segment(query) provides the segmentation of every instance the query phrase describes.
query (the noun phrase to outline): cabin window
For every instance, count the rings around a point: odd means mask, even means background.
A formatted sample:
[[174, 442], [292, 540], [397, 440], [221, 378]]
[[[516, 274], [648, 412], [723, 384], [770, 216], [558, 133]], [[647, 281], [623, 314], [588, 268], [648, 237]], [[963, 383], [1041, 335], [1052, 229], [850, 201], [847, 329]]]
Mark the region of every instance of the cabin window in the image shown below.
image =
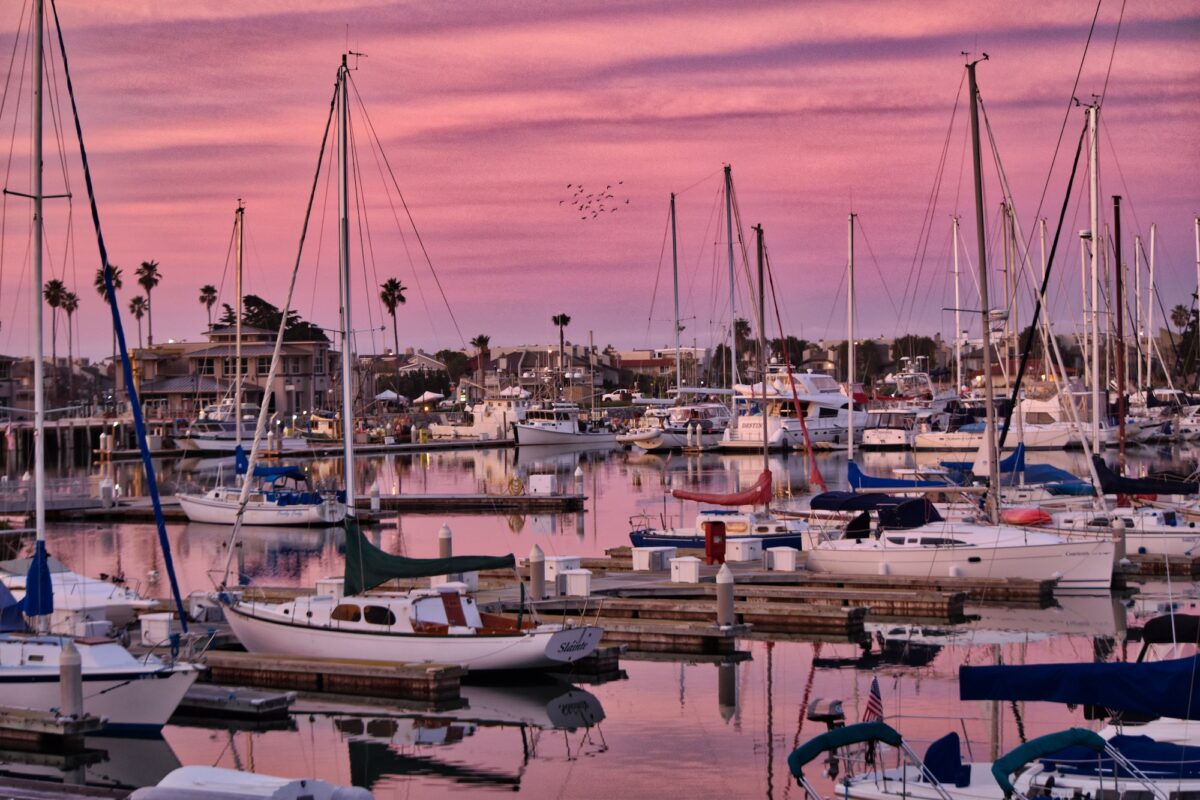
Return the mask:
[[396, 617], [388, 607], [369, 605], [364, 608], [363, 614], [366, 622], [374, 625], [393, 626], [396, 622]]
[[887, 537], [887, 541], [893, 544], [898, 545], [904, 545], [904, 537]]
[[826, 407], [819, 407], [819, 411], [818, 418], [834, 418], [838, 417], [839, 409]]
[[354, 604], [340, 604], [331, 611], [331, 619], [338, 621], [349, 622], [359, 622], [362, 617], [360, 607]]

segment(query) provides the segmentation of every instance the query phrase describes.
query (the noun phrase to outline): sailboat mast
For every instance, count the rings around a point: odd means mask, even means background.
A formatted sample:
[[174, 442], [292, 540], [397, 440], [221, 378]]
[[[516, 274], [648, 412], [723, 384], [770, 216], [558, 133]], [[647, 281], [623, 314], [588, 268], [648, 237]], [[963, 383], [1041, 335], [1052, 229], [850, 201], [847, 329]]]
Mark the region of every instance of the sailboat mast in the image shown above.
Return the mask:
[[[730, 356], [729, 387], [731, 391], [737, 381], [736, 326], [736, 295], [733, 229], [732, 188], [731, 165], [726, 164], [724, 168], [727, 223], [729, 287], [730, 301], [730, 341], [729, 350]], [[731, 407], [735, 404], [731, 396]]]
[[990, 315], [985, 227], [984, 216], [980, 138], [978, 112], [978, 92], [975, 68], [978, 61], [967, 64], [969, 83], [971, 129], [979, 274], [979, 286], [982, 320], [983, 365], [985, 385], [985, 447], [988, 455], [989, 477], [989, 489], [986, 501], [986, 511], [990, 521], [994, 524], [998, 521], [997, 504], [999, 495], [998, 460], [996, 449], [996, 418], [993, 393], [992, 359], [990, 335]]
[[856, 215], [851, 212], [848, 217], [848, 337], [847, 345], [848, 359], [847, 389], [849, 398], [848, 411], [848, 457], [853, 460], [854, 454], [854, 389], [856, 372], [854, 330], [854, 305], [855, 295], [854, 272], [855, 261], [854, 252], [854, 223]]
[[[43, 279], [43, 93], [44, 86], [43, 61], [43, 27], [44, 5], [42, 0], [35, 0], [33, 11], [34, 64], [33, 87], [33, 132], [32, 149], [33, 171], [32, 193], [33, 209], [32, 251], [33, 267], [33, 301], [35, 310], [34, 399], [34, 465], [35, 487], [35, 524], [38, 547], [44, 547], [45, 533], [45, 412], [44, 360], [44, 313], [42, 293]], [[47, 622], [46, 617], [38, 616], [39, 625], [43, 630]]]
[[1088, 106], [1089, 150], [1089, 204], [1091, 233], [1090, 252], [1091, 304], [1090, 308], [1092, 347], [1091, 351], [1093, 452], [1099, 452], [1102, 446], [1101, 435], [1101, 391], [1105, 384], [1100, 368], [1099, 290], [1100, 226], [1098, 154], [1098, 105]]
[[765, 258], [762, 225], [754, 226], [756, 237], [758, 296], [758, 367], [761, 390], [761, 408], [763, 447], [763, 470], [769, 469], [768, 444], [768, 412], [767, 405], [766, 372], [765, 291]]
[[339, 93], [338, 139], [339, 145], [339, 250], [342, 344], [341, 360], [342, 374], [342, 425], [347, 517], [356, 517], [353, 444], [354, 428], [353, 395], [353, 368], [351, 312], [350, 249], [348, 210], [348, 73], [347, 56], [343, 53], [341, 66], [338, 73]]
[[962, 358], [963, 331], [961, 319], [961, 310], [959, 252], [960, 247], [959, 228], [960, 219], [956, 214], [953, 218], [953, 248], [955, 308], [954, 312], [955, 326], [955, 345], [956, 379], [955, 394], [961, 393], [964, 380]]
[[680, 341], [680, 316], [678, 266], [675, 192], [670, 194], [670, 207], [673, 271], [674, 307], [674, 340], [677, 401], [680, 399], [682, 384]]
[[1117, 381], [1118, 403], [1118, 439], [1119, 445], [1118, 472], [1123, 474], [1125, 461], [1125, 444], [1126, 384], [1124, 339], [1123, 266], [1121, 244], [1120, 205], [1121, 196], [1113, 196], [1115, 263], [1115, 312], [1116, 322], [1115, 359], [1114, 363]]
[[1136, 392], [1142, 392], [1145, 387], [1143, 365], [1140, 353], [1143, 329], [1142, 303], [1141, 258], [1142, 244], [1141, 235], [1137, 233], [1134, 240], [1134, 272], [1135, 294], [1133, 329], [1135, 333], [1135, 352], [1138, 352], [1137, 363], [1137, 375]]
[[[1155, 286], [1156, 238], [1156, 224], [1152, 223], [1150, 229], [1149, 274], [1147, 297], [1145, 331], [1145, 348], [1146, 352], [1145, 369], [1146, 387], [1153, 389], [1153, 363], [1152, 359], [1153, 349], [1153, 317]], [[1200, 252], [1198, 252], [1198, 261], [1200, 261]], [[1197, 233], [1200, 234], [1200, 226]]]
[[236, 259], [236, 292], [237, 296], [235, 360], [236, 377], [235, 384], [234, 416], [236, 428], [235, 442], [239, 447], [242, 442], [242, 398], [243, 386], [242, 351], [243, 280], [243, 241], [244, 210], [240, 198], [235, 216]]
[[[1195, 238], [1196, 260], [1197, 286], [1197, 292], [1198, 302], [1200, 302], [1200, 217], [1195, 218]], [[1200, 376], [1198, 376], [1197, 384], [1200, 389]]]

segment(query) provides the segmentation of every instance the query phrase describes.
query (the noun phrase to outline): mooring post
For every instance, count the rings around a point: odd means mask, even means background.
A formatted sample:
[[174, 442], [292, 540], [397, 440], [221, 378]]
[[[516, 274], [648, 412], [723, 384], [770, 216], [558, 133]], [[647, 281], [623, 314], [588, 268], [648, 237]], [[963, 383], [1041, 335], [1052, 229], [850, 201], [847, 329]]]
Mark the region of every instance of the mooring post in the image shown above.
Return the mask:
[[1127, 558], [1126, 545], [1125, 524], [1124, 520], [1118, 518], [1113, 520], [1112, 525], [1112, 538], [1114, 545], [1114, 563], [1118, 564]]
[[452, 534], [451, 530], [447, 524], [443, 524], [438, 533], [438, 548], [439, 558], [448, 558], [452, 557]]
[[535, 543], [530, 552], [529, 560], [531, 596], [533, 600], [538, 601], [545, 598], [545, 558], [543, 550]]
[[725, 628], [735, 624], [734, 601], [734, 578], [732, 572], [727, 564], [723, 564], [716, 577], [717, 595], [717, 623], [719, 627]]
[[80, 654], [70, 638], [65, 638], [60, 655], [60, 694], [59, 711], [60, 715], [65, 717], [80, 718], [84, 715], [82, 677], [82, 660]]
[[581, 466], [578, 465], [574, 473], [575, 483], [575, 493], [581, 496], [584, 492], [584, 472]]
[[379, 484], [377, 482], [372, 485], [369, 493], [370, 511], [377, 513], [381, 510], [381, 500]]

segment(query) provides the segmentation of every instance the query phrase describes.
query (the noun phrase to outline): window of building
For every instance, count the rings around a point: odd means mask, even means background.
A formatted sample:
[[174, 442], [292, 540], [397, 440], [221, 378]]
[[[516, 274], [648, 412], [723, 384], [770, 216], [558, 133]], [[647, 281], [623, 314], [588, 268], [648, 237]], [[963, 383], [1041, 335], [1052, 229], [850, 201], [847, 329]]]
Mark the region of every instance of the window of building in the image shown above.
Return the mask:
[[197, 373], [202, 376], [211, 376], [215, 375], [215, 360], [210, 358], [199, 359], [197, 370]]
[[323, 350], [319, 350], [313, 355], [314, 374], [325, 374], [325, 360], [328, 354]]
[[331, 619], [338, 621], [353, 622], [359, 622], [362, 617], [360, 607], [355, 604], [340, 604], [334, 608], [331, 614]]
[[260, 376], [265, 376], [269, 374], [271, 363], [271, 358], [267, 357], [259, 357], [257, 360], [257, 374]]
[[[230, 357], [225, 357], [222, 361], [222, 374], [226, 376], [231, 376], [235, 375], [235, 366], [236, 358]], [[248, 375], [248, 358], [243, 357], [241, 360], [241, 373], [243, 376]]]

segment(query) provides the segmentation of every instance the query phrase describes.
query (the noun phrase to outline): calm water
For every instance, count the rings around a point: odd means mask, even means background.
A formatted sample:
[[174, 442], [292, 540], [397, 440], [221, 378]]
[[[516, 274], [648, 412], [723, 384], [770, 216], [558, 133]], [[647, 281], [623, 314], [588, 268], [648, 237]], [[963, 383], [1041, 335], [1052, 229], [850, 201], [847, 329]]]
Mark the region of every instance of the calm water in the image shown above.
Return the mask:
[[[1082, 712], [1045, 704], [959, 703], [955, 678], [960, 664], [1080, 661], [1138, 651], [1124, 642], [1126, 629], [1171, 603], [1193, 608], [1196, 585], [1149, 585], [1132, 598], [1090, 597], [1064, 599], [1061, 606], [1041, 610], [988, 607], [969, 609], [980, 619], [961, 626], [872, 625], [870, 644], [743, 641], [735, 664], [622, 661], [628, 678], [592, 686], [546, 681], [520, 686], [470, 686], [463, 691], [469, 708], [436, 716], [385, 705], [302, 696], [287, 730], [249, 731], [172, 725], [156, 740], [95, 740], [89, 763], [31, 766], [9, 761], [3, 772], [130, 787], [149, 784], [181, 764], [214, 765], [368, 786], [382, 799], [516, 792], [529, 797], [662, 797], [665, 787], [682, 796], [801, 797], [786, 768], [790, 749], [825, 729], [803, 716], [808, 702], [816, 697], [843, 699], [849, 722], [859, 720], [873, 675], [879, 679], [886, 716], [922, 751], [928, 742], [953, 729], [967, 738], [970, 756], [989, 759], [1027, 738], [1082, 722]], [[414, 556], [436, 555], [438, 527], [451, 526], [456, 553], [527, 554], [535, 542], [549, 555], [597, 555], [626, 541], [630, 518], [642, 514], [674, 520], [692, 510], [667, 495], [680, 485], [722, 492], [751, 485], [762, 468], [762, 456], [650, 456], [619, 452], [538, 452], [530, 449], [456, 452], [363, 459], [356, 466], [361, 488], [378, 483], [383, 493], [478, 491], [500, 493], [535, 474], [554, 474], [562, 487], [574, 487], [578, 467], [589, 499], [585, 514], [468, 516], [411, 514], [377, 531], [384, 548]], [[120, 572], [150, 595], [167, 592], [153, 525], [57, 524], [47, 534], [51, 551], [80, 572]], [[304, 585], [341, 571], [340, 539], [334, 530], [249, 529], [235, 563], [248, 581], [265, 585]], [[180, 523], [168, 529], [183, 592], [212, 588], [211, 572], [223, 564], [228, 528]], [[159, 464], [164, 491], [209, 485], [233, 466], [194, 460]], [[801, 457], [771, 458], [782, 505], [802, 502], [810, 469]], [[1135, 469], [1169, 467], [1195, 458], [1194, 452], [1143, 450], [1131, 456]], [[911, 454], [860, 454], [858, 463], [877, 474], [912, 462]], [[830, 489], [844, 484], [845, 454], [817, 457]], [[109, 467], [126, 494], [142, 494], [142, 481], [133, 465]], [[338, 480], [340, 460], [308, 461], [316, 479]], [[1081, 471], [1077, 454], [1053, 453], [1030, 458]], [[60, 474], [96, 474], [77, 468]]]

